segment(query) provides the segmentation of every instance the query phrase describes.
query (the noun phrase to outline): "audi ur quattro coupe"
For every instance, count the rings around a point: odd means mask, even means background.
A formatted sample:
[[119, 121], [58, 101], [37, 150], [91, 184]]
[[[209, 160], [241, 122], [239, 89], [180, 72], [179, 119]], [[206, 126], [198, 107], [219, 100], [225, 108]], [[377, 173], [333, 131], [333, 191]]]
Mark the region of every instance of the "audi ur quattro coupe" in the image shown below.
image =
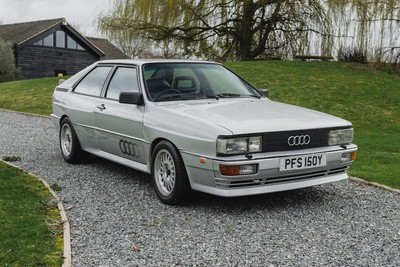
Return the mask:
[[259, 91], [221, 64], [209, 62], [182, 60], [108, 60], [95, 63], [58, 85], [54, 90], [52, 119], [59, 133], [59, 140], [62, 157], [69, 163], [80, 162], [87, 152], [150, 174], [153, 187], [158, 197], [163, 203], [175, 204], [185, 200], [191, 190], [227, 197], [250, 195], [302, 188], [347, 179], [347, 170], [355, 159], [357, 146], [352, 144], [353, 130], [351, 122], [323, 113], [272, 101], [267, 96], [266, 91]]

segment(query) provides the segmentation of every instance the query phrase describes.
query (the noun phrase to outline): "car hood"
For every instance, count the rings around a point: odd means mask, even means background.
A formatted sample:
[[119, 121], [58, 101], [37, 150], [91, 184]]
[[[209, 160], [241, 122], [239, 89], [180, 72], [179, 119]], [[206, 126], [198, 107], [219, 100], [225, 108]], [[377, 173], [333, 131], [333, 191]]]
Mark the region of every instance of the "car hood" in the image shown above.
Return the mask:
[[208, 101], [192, 101], [170, 102], [158, 106], [166, 111], [177, 113], [176, 116], [185, 116], [189, 119], [215, 124], [228, 130], [234, 134], [238, 134], [298, 130], [350, 126], [352, 123], [334, 116], [300, 107], [272, 101], [264, 98], [260, 99], [238, 98], [234, 99], [223, 99]]

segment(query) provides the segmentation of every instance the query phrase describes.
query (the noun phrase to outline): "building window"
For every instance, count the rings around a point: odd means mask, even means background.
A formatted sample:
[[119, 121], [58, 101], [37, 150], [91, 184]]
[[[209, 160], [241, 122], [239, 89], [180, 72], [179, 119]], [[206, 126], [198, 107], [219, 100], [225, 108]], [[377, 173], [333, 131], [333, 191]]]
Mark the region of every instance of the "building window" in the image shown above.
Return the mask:
[[67, 48], [70, 49], [77, 49], [77, 44], [75, 40], [74, 40], [69, 36], [67, 36]]
[[38, 46], [46, 46], [51, 47], [64, 48], [84, 51], [85, 49], [80, 45], [71, 37], [64, 32], [64, 31], [59, 30], [54, 33], [48, 36], [33, 43], [33, 45]]
[[56, 31], [56, 47], [61, 48], [65, 48], [65, 32], [63, 31]]
[[85, 49], [81, 46], [78, 44], [77, 45], [77, 50], [81, 50], [84, 51]]
[[43, 41], [43, 46], [49, 46], [53, 47], [54, 45], [54, 40], [53, 35], [54, 34], [50, 35], [44, 38]]
[[34, 45], [43, 46], [43, 39], [42, 39], [38, 41], [33, 44]]

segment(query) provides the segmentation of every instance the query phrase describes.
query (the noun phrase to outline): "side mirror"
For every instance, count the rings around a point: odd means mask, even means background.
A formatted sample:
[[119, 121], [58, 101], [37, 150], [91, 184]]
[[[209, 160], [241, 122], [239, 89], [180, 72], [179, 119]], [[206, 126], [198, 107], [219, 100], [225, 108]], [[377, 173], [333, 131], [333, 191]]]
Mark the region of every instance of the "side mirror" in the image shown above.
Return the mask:
[[133, 93], [131, 92], [121, 92], [119, 98], [119, 103], [129, 104], [142, 105], [144, 104], [142, 94], [138, 92]]
[[259, 90], [264, 96], [268, 98], [269, 96], [269, 90], [267, 89], [259, 89]]

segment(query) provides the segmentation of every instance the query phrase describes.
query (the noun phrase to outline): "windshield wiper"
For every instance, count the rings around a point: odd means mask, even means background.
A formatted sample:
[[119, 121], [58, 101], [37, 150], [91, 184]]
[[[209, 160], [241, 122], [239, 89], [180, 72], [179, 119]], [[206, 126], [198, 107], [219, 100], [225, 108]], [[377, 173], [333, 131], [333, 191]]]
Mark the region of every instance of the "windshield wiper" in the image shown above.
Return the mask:
[[182, 96], [182, 94], [167, 94], [169, 95], [164, 95], [161, 97], [156, 97], [159, 99], [154, 100], [155, 102], [166, 101], [173, 100], [177, 98], [181, 98]]
[[182, 100], [189, 100], [200, 99], [196, 96], [189, 96], [181, 94], [171, 94], [162, 97], [154, 101], [157, 102], [167, 101]]
[[261, 99], [261, 96], [255, 95], [247, 95], [247, 96], [259, 99]]
[[240, 94], [228, 93], [224, 93], [215, 95], [217, 97], [223, 98], [227, 97], [225, 98], [234, 97], [238, 97], [242, 96]]
[[212, 97], [215, 97], [216, 99], [223, 98], [227, 98], [244, 97], [252, 97], [260, 99], [262, 97], [255, 95], [247, 95], [231, 93], [221, 93], [223, 94], [218, 94]]

